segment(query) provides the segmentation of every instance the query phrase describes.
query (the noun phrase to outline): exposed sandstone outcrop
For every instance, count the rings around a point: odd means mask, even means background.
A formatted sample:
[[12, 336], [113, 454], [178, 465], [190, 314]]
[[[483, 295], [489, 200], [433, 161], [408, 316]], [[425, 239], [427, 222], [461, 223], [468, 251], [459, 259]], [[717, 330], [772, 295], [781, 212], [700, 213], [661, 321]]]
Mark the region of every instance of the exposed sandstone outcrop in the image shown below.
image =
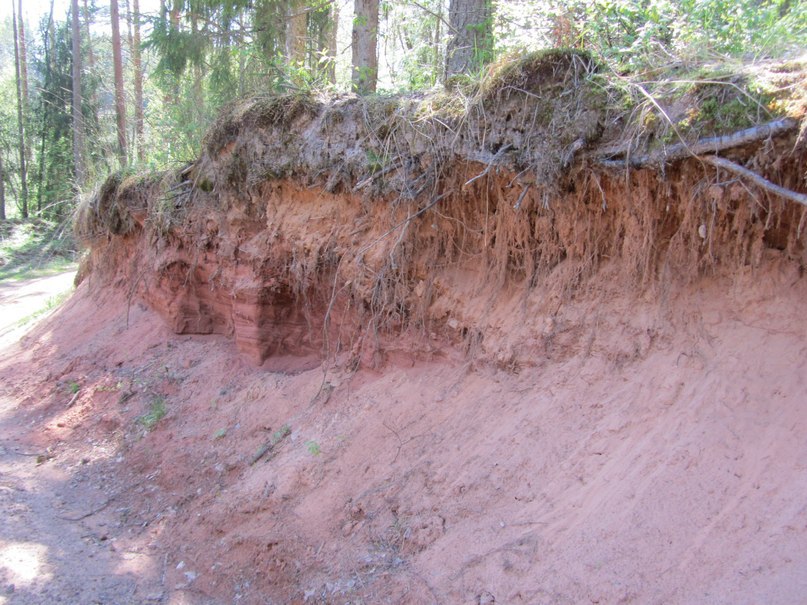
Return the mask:
[[[599, 272], [599, 288], [664, 294], [706, 272], [734, 272], [757, 266], [770, 255], [805, 265], [804, 208], [770, 192], [721, 173], [692, 157], [664, 166], [613, 170], [613, 159], [597, 164], [606, 148], [613, 158], [626, 151], [614, 143], [619, 124], [591, 60], [575, 53], [551, 55], [511, 69], [467, 97], [460, 94], [370, 99], [345, 96], [325, 100], [299, 94], [246, 100], [231, 106], [209, 133], [202, 157], [181, 171], [147, 178], [111, 178], [80, 214], [78, 234], [91, 244], [90, 265], [97, 280], [119, 284], [157, 309], [176, 332], [232, 334], [240, 350], [257, 363], [276, 353], [348, 353], [357, 361], [400, 346], [430, 355], [448, 341], [509, 366], [581, 345], [588, 318], [564, 305]], [[745, 140], [728, 155], [789, 190], [803, 192], [806, 154], [797, 144], [796, 120], [761, 140]], [[636, 337], [656, 328], [647, 321], [636, 319]]]

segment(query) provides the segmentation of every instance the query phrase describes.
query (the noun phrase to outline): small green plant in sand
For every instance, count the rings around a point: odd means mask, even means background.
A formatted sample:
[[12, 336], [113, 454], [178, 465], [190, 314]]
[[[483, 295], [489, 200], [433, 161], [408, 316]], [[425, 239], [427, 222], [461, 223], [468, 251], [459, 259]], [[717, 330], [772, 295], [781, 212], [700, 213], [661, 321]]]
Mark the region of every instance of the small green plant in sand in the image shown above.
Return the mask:
[[291, 429], [288, 424], [284, 424], [277, 430], [272, 434], [271, 442], [274, 446], [286, 437], [291, 434]]
[[148, 431], [153, 429], [167, 413], [166, 402], [165, 398], [161, 396], [157, 396], [152, 399], [148, 412], [138, 418], [138, 423]]
[[310, 440], [306, 443], [306, 447], [309, 453], [314, 456], [319, 456], [321, 453], [321, 447], [315, 440]]

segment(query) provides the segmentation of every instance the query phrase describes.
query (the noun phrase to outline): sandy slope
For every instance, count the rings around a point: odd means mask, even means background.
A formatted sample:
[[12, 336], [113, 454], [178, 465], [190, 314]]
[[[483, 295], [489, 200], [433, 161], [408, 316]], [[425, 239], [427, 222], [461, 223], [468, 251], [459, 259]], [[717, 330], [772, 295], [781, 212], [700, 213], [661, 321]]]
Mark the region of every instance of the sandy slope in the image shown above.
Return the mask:
[[[87, 532], [87, 526], [80, 522], [87, 504], [105, 497], [94, 485], [100, 478], [91, 477], [76, 465], [51, 464], [54, 442], [26, 438], [27, 432], [41, 417], [23, 423], [18, 416], [20, 400], [9, 396], [9, 387], [15, 378], [5, 374], [0, 394], [0, 603], [126, 603], [140, 580], [131, 573], [125, 577], [109, 572], [120, 565], [101, 537]], [[49, 300], [71, 289], [75, 271], [43, 278], [0, 284], [0, 352], [6, 363], [20, 356], [34, 341], [40, 346], [45, 342], [41, 339], [33, 341], [24, 336], [33, 324], [21, 325], [20, 321], [46, 309]], [[27, 411], [35, 415], [39, 410], [30, 404], [37, 397], [36, 390], [27, 392]], [[36, 367], [23, 368], [18, 369], [41, 379]], [[66, 394], [63, 403], [68, 403], [72, 396]]]
[[[661, 305], [624, 298], [574, 303], [585, 313], [602, 312], [602, 329], [561, 354], [513, 372], [472, 363], [447, 350], [429, 360], [400, 357], [380, 372], [332, 367], [325, 374], [315, 358], [271, 358], [262, 369], [248, 365], [224, 336], [173, 336], [152, 312], [116, 293], [82, 286], [65, 308], [0, 357], [2, 456], [0, 571], [3, 585], [16, 585], [0, 602], [239, 603], [807, 603], [807, 337], [807, 286], [794, 270], [774, 263], [746, 278], [705, 280]], [[618, 328], [638, 313], [654, 317], [654, 332], [644, 340]], [[161, 398], [168, 413], [150, 432], [138, 421]], [[71, 407], [70, 383], [81, 385]], [[32, 453], [48, 454], [38, 466]], [[272, 448], [252, 463], [267, 442]]]

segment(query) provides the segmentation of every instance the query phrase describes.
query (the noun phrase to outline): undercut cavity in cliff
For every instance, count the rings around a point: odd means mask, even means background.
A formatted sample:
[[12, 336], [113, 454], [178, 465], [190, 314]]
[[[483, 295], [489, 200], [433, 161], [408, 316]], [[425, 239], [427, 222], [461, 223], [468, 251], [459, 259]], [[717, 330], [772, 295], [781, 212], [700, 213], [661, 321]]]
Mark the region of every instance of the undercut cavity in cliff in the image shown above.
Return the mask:
[[[805, 266], [805, 145], [798, 126], [804, 114], [803, 66], [770, 68], [769, 76], [797, 84], [780, 87], [791, 95], [752, 93], [739, 76], [716, 88], [704, 85], [648, 99], [647, 87], [604, 72], [590, 57], [573, 51], [527, 56], [499, 67], [481, 82], [434, 94], [385, 97], [330, 96], [298, 93], [245, 99], [229, 106], [208, 133], [200, 158], [181, 170], [149, 176], [113, 176], [79, 209], [75, 230], [91, 249], [83, 273], [102, 284], [116, 284], [158, 309], [176, 332], [233, 334], [240, 350], [259, 363], [273, 354], [346, 353], [353, 359], [398, 347], [429, 354], [449, 342], [508, 364], [522, 364], [537, 352], [546, 355], [579, 345], [583, 321], [564, 320], [564, 305], [583, 289], [667, 293], [708, 273], [736, 274], [774, 257]], [[745, 114], [720, 113], [749, 106]]]

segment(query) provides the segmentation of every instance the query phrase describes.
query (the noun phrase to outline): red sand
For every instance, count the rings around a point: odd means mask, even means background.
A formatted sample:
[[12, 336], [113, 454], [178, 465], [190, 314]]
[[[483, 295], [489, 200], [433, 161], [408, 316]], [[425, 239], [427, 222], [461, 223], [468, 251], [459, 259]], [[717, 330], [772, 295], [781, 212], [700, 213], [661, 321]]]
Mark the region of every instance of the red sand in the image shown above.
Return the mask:
[[[598, 328], [529, 366], [506, 372], [467, 360], [448, 349], [426, 362], [400, 353], [381, 371], [322, 368], [314, 358], [270, 358], [262, 369], [250, 366], [224, 336], [174, 336], [154, 313], [110, 290], [92, 290], [85, 282], [65, 307], [0, 356], [0, 428], [3, 477], [0, 489], [0, 603], [237, 603], [807, 603], [807, 286], [792, 268], [772, 262], [753, 274], [733, 281], [703, 280], [662, 305], [614, 296], [575, 302], [567, 317], [597, 315]], [[168, 413], [148, 432], [139, 420], [159, 399]], [[253, 465], [249, 463], [267, 441], [276, 445]]]

